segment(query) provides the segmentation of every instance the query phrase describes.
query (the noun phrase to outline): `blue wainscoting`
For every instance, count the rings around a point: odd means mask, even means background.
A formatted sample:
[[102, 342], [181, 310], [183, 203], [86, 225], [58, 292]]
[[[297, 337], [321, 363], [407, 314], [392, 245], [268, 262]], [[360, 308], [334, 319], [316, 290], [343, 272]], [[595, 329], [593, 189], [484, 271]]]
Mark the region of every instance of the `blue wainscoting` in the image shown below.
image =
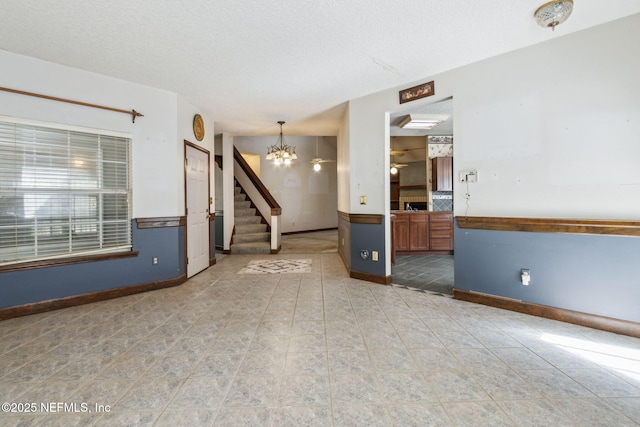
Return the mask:
[[[390, 283], [390, 277], [385, 276], [385, 261], [386, 257], [384, 215], [362, 214], [349, 214], [342, 212], [338, 212], [338, 230], [339, 246], [338, 250], [344, 262], [352, 277], [379, 283]], [[372, 251], [378, 251], [378, 261], [372, 261]], [[361, 255], [362, 250], [367, 250], [368, 256], [365, 260]]]
[[[526, 302], [634, 322], [640, 322], [640, 270], [637, 265], [640, 258], [640, 237], [593, 234], [572, 234], [520, 231], [505, 231], [459, 228], [456, 220], [454, 235], [455, 241], [455, 288], [519, 300]], [[521, 269], [530, 269], [531, 281], [529, 286], [522, 285], [520, 275]]]
[[[139, 229], [136, 220], [133, 220], [132, 227], [133, 250], [138, 252], [137, 256], [124, 258], [32, 269], [4, 272], [0, 273], [0, 309], [31, 304], [102, 291], [175, 279], [186, 275], [186, 245], [185, 226], [161, 226], [150, 228]], [[153, 256], [158, 258], [158, 265], [152, 265]]]

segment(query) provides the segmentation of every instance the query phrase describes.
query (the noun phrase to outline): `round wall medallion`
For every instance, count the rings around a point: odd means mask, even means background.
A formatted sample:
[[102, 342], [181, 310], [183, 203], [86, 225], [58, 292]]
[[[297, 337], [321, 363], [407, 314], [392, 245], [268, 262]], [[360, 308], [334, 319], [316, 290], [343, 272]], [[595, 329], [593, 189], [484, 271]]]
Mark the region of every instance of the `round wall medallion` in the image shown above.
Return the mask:
[[201, 115], [197, 114], [194, 116], [193, 123], [193, 128], [194, 134], [196, 138], [198, 141], [202, 141], [204, 137], [205, 132], [204, 127], [204, 123]]

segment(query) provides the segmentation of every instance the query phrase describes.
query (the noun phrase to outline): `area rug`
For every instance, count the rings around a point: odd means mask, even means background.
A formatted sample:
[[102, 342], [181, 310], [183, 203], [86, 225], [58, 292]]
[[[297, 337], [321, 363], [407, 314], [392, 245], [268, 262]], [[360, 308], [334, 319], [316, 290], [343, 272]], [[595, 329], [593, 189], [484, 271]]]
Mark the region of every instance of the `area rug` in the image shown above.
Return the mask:
[[310, 273], [311, 271], [312, 259], [296, 259], [292, 260], [280, 259], [275, 260], [253, 260], [237, 273], [240, 274], [267, 274], [290, 273]]

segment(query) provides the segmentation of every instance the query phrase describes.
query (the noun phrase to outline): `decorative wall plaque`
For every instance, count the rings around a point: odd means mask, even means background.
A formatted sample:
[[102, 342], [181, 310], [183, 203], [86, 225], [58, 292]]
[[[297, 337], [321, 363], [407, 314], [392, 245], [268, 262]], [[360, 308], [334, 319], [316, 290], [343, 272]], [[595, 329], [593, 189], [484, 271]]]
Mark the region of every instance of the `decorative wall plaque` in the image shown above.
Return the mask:
[[399, 104], [416, 100], [422, 98], [434, 95], [435, 93], [434, 85], [434, 81], [424, 83], [410, 88], [399, 91]]
[[202, 116], [198, 114], [197, 113], [194, 117], [193, 122], [193, 128], [194, 134], [196, 138], [198, 141], [202, 141], [204, 137], [205, 132], [204, 128], [204, 124]]

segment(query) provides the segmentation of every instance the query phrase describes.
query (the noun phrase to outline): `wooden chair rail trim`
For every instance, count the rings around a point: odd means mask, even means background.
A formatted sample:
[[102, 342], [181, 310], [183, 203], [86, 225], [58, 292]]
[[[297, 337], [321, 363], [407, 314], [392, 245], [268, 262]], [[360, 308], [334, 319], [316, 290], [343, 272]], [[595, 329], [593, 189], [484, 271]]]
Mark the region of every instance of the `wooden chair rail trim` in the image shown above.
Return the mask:
[[74, 257], [57, 258], [37, 261], [30, 261], [0, 266], [0, 273], [16, 271], [22, 271], [43, 268], [56, 267], [60, 266], [78, 264], [82, 263], [104, 261], [126, 258], [137, 257], [139, 253], [138, 251], [123, 251], [119, 252], [114, 252], [99, 254], [74, 256]]
[[341, 219], [350, 223], [361, 224], [382, 224], [384, 215], [378, 214], [352, 214], [338, 211], [338, 215]]
[[186, 216], [180, 216], [178, 217], [158, 217], [140, 218], [136, 218], [137, 229], [159, 228], [186, 226]]
[[510, 231], [556, 233], [589, 234], [613, 235], [626, 236], [640, 236], [640, 221], [594, 220], [570, 219], [536, 218], [494, 217], [478, 217], [456, 216], [456, 218], [459, 228], [468, 229]]

